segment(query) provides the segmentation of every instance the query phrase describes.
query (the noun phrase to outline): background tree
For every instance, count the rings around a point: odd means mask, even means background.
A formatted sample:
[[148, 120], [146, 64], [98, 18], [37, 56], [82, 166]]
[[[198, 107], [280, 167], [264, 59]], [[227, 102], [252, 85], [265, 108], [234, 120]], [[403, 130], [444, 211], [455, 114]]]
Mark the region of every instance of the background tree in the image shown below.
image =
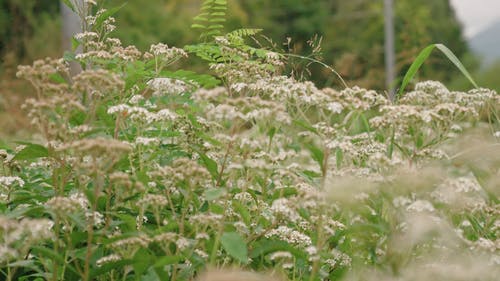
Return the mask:
[[[306, 42], [316, 34], [322, 38], [322, 56], [325, 63], [334, 66], [350, 84], [384, 90], [383, 15], [383, 1], [363, 0], [343, 1], [339, 0], [230, 0], [227, 27], [228, 31], [241, 27], [255, 27], [264, 29], [263, 34], [272, 39], [276, 46], [287, 51], [288, 47], [281, 44], [291, 38], [292, 52], [304, 55], [310, 54], [315, 48]], [[469, 50], [462, 36], [461, 27], [448, 0], [409, 0], [395, 2], [396, 44], [399, 77], [405, 71], [418, 52], [429, 43], [439, 42], [445, 44], [461, 58], [468, 56]], [[116, 14], [118, 23], [122, 27], [114, 33], [126, 44], [134, 44], [145, 51], [154, 41], [180, 46], [194, 42], [198, 39], [198, 34], [190, 29], [192, 18], [199, 10], [202, 0], [149, 0], [146, 5], [141, 1], [128, 1], [126, 6]], [[53, 16], [59, 8], [55, 1], [15, 0], [0, 0], [0, 37], [0, 52], [5, 53], [5, 49], [16, 50], [16, 57], [40, 57], [49, 53], [42, 50], [55, 45], [48, 42], [58, 40], [49, 29], [57, 27], [58, 20]], [[420, 73], [422, 79], [440, 80], [446, 83], [457, 74], [443, 56], [435, 55], [424, 67]], [[329, 86], [336, 81], [330, 71], [320, 67], [313, 67], [311, 78], [320, 86]], [[108, 0], [102, 2], [106, 8], [121, 5], [124, 0]], [[26, 40], [38, 40], [44, 43], [39, 45], [22, 43]]]
[[[350, 84], [382, 90], [384, 86], [384, 55], [383, 51], [384, 37], [383, 1], [361, 0], [346, 1], [336, 0], [276, 0], [272, 1], [262, 0], [239, 0], [249, 15], [249, 25], [263, 28], [265, 33], [278, 42], [282, 42], [288, 37], [293, 38], [295, 42], [305, 42], [315, 34], [323, 37], [323, 56], [326, 63], [334, 66]], [[395, 1], [395, 13], [397, 60], [397, 66], [400, 76], [408, 67], [420, 50], [430, 43], [442, 42], [453, 50], [458, 57], [464, 57], [469, 51], [461, 32], [461, 27], [448, 0], [425, 0], [421, 1]], [[425, 79], [449, 81], [456, 73], [445, 59], [437, 56], [427, 63], [420, 74]], [[311, 77], [318, 83], [330, 84], [331, 73], [324, 71], [314, 73], [320, 77]], [[303, 44], [298, 43], [296, 50], [305, 54], [309, 51]]]
[[21, 0], [0, 0], [0, 137], [4, 135], [22, 134], [22, 128], [26, 128], [29, 121], [20, 109], [21, 105], [26, 97], [32, 94], [32, 88], [22, 81], [16, 79], [15, 74], [17, 70], [17, 65], [30, 62], [35, 59], [51, 56], [55, 57], [61, 54], [61, 49], [60, 30], [59, 7], [57, 1]]

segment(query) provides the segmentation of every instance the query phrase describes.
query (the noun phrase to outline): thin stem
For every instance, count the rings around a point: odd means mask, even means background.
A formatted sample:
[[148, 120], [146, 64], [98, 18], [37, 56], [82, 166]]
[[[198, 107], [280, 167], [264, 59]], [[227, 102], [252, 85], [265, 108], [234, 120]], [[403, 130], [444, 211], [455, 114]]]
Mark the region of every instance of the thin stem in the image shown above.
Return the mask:
[[83, 281], [88, 281], [90, 276], [89, 277], [90, 269], [90, 260], [92, 253], [92, 244], [94, 233], [94, 215], [96, 211], [97, 207], [97, 200], [99, 195], [99, 191], [102, 183], [100, 174], [97, 170], [97, 165], [95, 165], [95, 169], [94, 171], [96, 175], [95, 182], [94, 192], [94, 196], [92, 204], [91, 214], [90, 214], [88, 223], [87, 228], [88, 235], [87, 236], [87, 248], [85, 260], [84, 275]]
[[223, 173], [224, 173], [227, 162], [228, 157], [232, 147], [233, 143], [233, 141], [231, 141], [228, 145], [225, 153], [221, 167], [216, 184], [216, 186], [221, 186], [222, 179]]
[[[59, 215], [56, 215], [56, 217], [54, 223], [55, 238], [54, 245], [54, 250], [57, 254], [59, 251], [59, 236], [60, 228]], [[57, 281], [58, 279], [58, 262], [55, 260], [53, 260], [52, 279], [53, 281]]]
[[342, 83], [345, 88], [348, 88], [348, 85], [337, 71], [328, 65], [318, 60], [312, 58], [299, 55], [291, 54], [282, 54], [285, 56], [294, 57], [302, 59], [311, 61], [312, 62], [317, 63], [328, 69], [336, 75]]
[[11, 267], [7, 266], [7, 281], [11, 281], [12, 279], [12, 274], [10, 270], [10, 268]]
[[[317, 235], [316, 248], [318, 257], [314, 260], [311, 274], [309, 280], [311, 281], [315, 280], [318, 274], [320, 266], [320, 257], [319, 257], [321, 249], [323, 249], [324, 242], [323, 231], [323, 220], [324, 206], [323, 202], [320, 202], [319, 206], [318, 214], [317, 231]], [[321, 191], [324, 191], [326, 184], [327, 175], [328, 171], [328, 166], [329, 150], [325, 144], [324, 151], [324, 157], [322, 165]]]

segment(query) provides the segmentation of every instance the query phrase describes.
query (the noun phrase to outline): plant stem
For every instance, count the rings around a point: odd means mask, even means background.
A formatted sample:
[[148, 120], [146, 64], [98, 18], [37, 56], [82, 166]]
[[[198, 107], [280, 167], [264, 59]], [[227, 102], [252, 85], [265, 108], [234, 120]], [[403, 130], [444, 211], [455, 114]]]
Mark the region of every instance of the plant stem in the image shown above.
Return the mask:
[[[59, 231], [60, 233], [59, 227], [60, 229], [59, 220], [59, 215], [56, 215], [55, 222], [54, 221], [55, 230], [54, 228], [55, 236], [54, 246], [54, 250], [57, 254], [59, 251]], [[56, 260], [53, 260], [52, 279], [53, 281], [57, 281], [58, 279], [58, 264]]]
[[[324, 242], [323, 231], [323, 220], [324, 206], [323, 202], [319, 202], [318, 218], [317, 227], [317, 234], [316, 249], [318, 257], [314, 260], [311, 274], [309, 280], [311, 281], [315, 280], [318, 274], [320, 266], [320, 252], [323, 247]], [[324, 151], [324, 155], [322, 167], [321, 191], [324, 191], [326, 183], [327, 176], [328, 170], [328, 166], [329, 150], [325, 144]], [[323, 200], [320, 197], [319, 200]]]

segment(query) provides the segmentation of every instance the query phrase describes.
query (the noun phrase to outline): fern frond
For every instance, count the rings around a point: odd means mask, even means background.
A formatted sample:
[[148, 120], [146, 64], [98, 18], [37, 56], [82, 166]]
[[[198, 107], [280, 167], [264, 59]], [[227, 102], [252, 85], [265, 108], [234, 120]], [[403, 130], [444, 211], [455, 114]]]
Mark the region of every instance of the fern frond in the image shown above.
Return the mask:
[[202, 3], [200, 15], [199, 14], [193, 18], [194, 23], [191, 28], [207, 30], [201, 33], [201, 38], [208, 39], [212, 39], [216, 36], [221, 35], [224, 28], [224, 23], [226, 22], [227, 0], [206, 0]]
[[238, 29], [231, 32], [225, 35], [225, 37], [231, 44], [231, 45], [239, 47], [244, 47], [242, 48], [248, 47], [245, 43], [245, 37], [248, 37], [253, 36], [257, 34], [262, 31], [261, 29], [243, 28], [242, 29]]
[[231, 32], [226, 35], [228, 38], [237, 37], [242, 37], [240, 38], [246, 37], [253, 36], [261, 32], [262, 30], [263, 29], [247, 28], [240, 28], [242, 29], [238, 29]]

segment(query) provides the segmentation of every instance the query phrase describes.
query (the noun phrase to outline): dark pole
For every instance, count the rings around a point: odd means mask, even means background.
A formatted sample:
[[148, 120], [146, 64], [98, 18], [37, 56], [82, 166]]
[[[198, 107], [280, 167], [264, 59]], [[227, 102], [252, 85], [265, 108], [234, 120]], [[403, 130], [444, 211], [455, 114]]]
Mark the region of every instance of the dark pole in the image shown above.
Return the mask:
[[[60, 0], [61, 15], [62, 21], [62, 46], [64, 51], [72, 51], [72, 37], [77, 33], [82, 32], [81, 25], [81, 20], [79, 16], [68, 7]], [[72, 62], [70, 65], [70, 71], [72, 75], [78, 74], [81, 70], [80, 64]], [[74, 0], [72, 2], [83, 7], [85, 1], [81, 0]]]
[[395, 91], [394, 84], [396, 78], [395, 67], [395, 46], [394, 39], [395, 41], [394, 28], [394, 13], [393, 9], [394, 5], [393, 0], [384, 0], [384, 7], [385, 29], [385, 60], [386, 82], [386, 87], [388, 91], [390, 99], [394, 100], [395, 95]]

